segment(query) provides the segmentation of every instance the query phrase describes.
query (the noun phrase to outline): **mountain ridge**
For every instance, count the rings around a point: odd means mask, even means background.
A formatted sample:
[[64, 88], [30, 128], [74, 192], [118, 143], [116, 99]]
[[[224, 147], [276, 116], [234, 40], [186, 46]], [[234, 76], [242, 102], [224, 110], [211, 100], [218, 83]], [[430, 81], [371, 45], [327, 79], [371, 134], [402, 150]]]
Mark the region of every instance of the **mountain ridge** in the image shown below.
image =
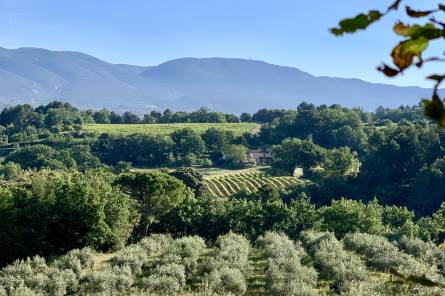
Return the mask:
[[7, 105], [19, 103], [43, 104], [56, 99], [67, 101], [81, 108], [108, 108], [118, 111], [129, 110], [140, 113], [155, 109], [169, 109], [189, 111], [204, 106], [220, 111], [237, 113], [246, 112], [253, 112], [261, 108], [295, 108], [302, 100], [316, 104], [339, 104], [349, 107], [361, 107], [370, 111], [381, 105], [388, 107], [417, 104], [422, 97], [430, 96], [432, 90], [415, 86], [405, 87], [379, 83], [374, 83], [355, 78], [342, 78], [326, 76], [316, 76], [294, 67], [274, 65], [264, 61], [236, 58], [201, 58], [187, 57], [170, 60], [155, 66], [143, 66], [110, 63], [90, 55], [74, 51], [53, 51], [45, 49], [29, 47], [14, 49], [0, 48], [0, 105]]

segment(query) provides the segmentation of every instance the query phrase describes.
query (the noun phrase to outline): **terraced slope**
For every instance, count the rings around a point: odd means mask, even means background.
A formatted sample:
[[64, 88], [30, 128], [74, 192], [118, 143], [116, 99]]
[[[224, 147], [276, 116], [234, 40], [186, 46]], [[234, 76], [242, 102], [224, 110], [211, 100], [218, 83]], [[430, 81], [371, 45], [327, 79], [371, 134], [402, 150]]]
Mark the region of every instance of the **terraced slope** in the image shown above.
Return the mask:
[[210, 194], [217, 197], [224, 197], [232, 195], [244, 189], [250, 192], [255, 192], [262, 186], [267, 184], [276, 188], [289, 188], [304, 181], [290, 176], [272, 176], [258, 170], [243, 170], [231, 174], [227, 174], [205, 177], [205, 183]]

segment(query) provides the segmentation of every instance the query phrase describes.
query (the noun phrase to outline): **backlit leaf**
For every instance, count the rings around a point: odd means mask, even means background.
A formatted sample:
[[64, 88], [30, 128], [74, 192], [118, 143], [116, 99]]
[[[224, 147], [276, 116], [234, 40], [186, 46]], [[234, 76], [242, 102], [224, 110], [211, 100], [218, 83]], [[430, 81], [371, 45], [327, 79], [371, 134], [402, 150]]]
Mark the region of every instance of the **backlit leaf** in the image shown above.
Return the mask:
[[407, 37], [411, 37], [411, 39], [416, 39], [420, 37], [424, 37], [430, 40], [439, 38], [443, 36], [444, 32], [442, 29], [438, 29], [433, 23], [428, 23], [424, 25], [412, 25], [414, 26], [407, 25], [401, 22], [397, 22], [393, 28], [394, 32], [398, 35]]
[[426, 37], [419, 37], [421, 38], [407, 40], [399, 43], [393, 50], [391, 55], [393, 59], [393, 62], [401, 71], [409, 67], [413, 62], [415, 56], [420, 57], [422, 52], [427, 48], [429, 41]]

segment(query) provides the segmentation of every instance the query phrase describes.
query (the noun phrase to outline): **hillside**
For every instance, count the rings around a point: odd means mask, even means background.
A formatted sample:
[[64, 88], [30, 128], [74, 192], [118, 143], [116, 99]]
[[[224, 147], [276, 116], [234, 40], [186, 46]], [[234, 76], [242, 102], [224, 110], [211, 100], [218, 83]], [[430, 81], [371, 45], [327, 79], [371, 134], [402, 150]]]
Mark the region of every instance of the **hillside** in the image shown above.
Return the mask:
[[39, 104], [56, 99], [62, 99], [83, 108], [111, 108], [119, 111], [130, 110], [140, 113], [150, 110], [170, 108], [178, 110], [192, 110], [204, 105], [219, 111], [238, 113], [255, 111], [261, 108], [294, 108], [303, 100], [316, 104], [341, 104], [348, 107], [358, 106], [371, 110], [380, 105], [391, 107], [407, 104], [417, 104], [423, 96], [430, 94], [430, 90], [416, 87], [400, 87], [389, 85], [371, 83], [356, 79], [348, 79], [329, 77], [317, 77], [296, 68], [279, 66], [260, 61], [222, 58], [184, 58], [172, 60], [153, 67], [144, 67], [109, 63], [83, 53], [62, 51], [52, 51], [36, 48], [27, 48], [11, 49], [0, 48], [0, 105], [7, 105], [24, 102]]
[[438, 268], [437, 259], [444, 258], [437, 247], [428, 249], [426, 243], [421, 246], [425, 252], [431, 252], [430, 257], [416, 257], [409, 247], [418, 245], [418, 241], [405, 238], [398, 242], [390, 242], [386, 238], [364, 234], [350, 234], [340, 241], [332, 234], [308, 231], [303, 234], [301, 241], [294, 241], [282, 234], [270, 232], [258, 238], [253, 246], [245, 237], [232, 233], [219, 236], [213, 248], [208, 246], [200, 236], [181, 237], [174, 240], [168, 235], [154, 235], [113, 254], [96, 254], [90, 249], [74, 250], [47, 265], [42, 258], [36, 257], [27, 261], [18, 261], [0, 271], [0, 290], [2, 281], [9, 281], [2, 292], [14, 295], [34, 295], [39, 292], [46, 295], [65, 295], [67, 291], [72, 295], [214, 295], [260, 295], [283, 296], [306, 295], [347, 295], [351, 296], [366, 295], [384, 296], [391, 289], [391, 295], [443, 295], [443, 271]]

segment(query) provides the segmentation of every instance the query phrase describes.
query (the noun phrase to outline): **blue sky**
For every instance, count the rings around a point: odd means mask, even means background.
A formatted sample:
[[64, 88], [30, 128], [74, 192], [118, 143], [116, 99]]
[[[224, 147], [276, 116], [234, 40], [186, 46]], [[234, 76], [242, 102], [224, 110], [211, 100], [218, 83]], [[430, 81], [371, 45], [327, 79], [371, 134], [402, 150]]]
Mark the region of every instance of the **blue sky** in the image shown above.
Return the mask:
[[[397, 79], [387, 79], [374, 69], [383, 61], [389, 61], [389, 52], [398, 39], [391, 33], [390, 28], [395, 21], [404, 16], [396, 14], [373, 26], [366, 32], [341, 38], [332, 37], [327, 30], [340, 19], [371, 8], [385, 8], [391, 0], [318, 0], [108, 0], [0, 0], [0, 46], [8, 48], [27, 47], [39, 47], [55, 50], [71, 50], [84, 52], [110, 62], [143, 65], [155, 65], [171, 59], [182, 57], [232, 57], [257, 59], [280, 65], [293, 66], [316, 75], [359, 78], [370, 81], [404, 85], [432, 86], [424, 78], [427, 72], [439, 71], [440, 66], [431, 66], [421, 71], [414, 70]], [[434, 5], [434, 0], [407, 1], [415, 7], [426, 8]]]

